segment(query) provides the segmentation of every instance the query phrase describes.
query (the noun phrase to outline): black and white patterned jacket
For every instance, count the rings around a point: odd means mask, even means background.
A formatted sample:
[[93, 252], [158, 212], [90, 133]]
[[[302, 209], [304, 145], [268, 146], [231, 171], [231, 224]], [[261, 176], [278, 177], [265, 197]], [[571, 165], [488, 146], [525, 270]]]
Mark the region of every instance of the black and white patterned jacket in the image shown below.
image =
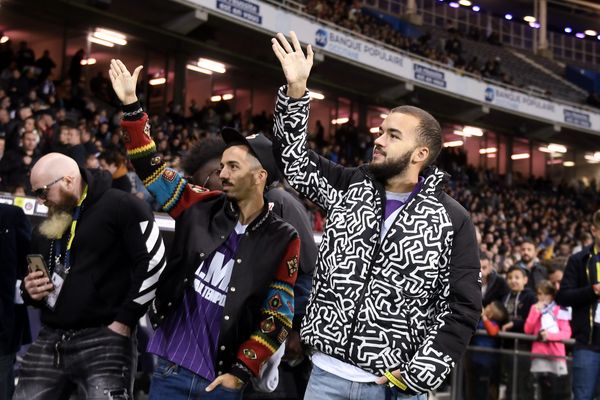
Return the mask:
[[306, 149], [306, 133], [309, 110], [309, 94], [300, 99], [288, 98], [285, 85], [279, 91], [275, 111], [274, 152], [290, 185], [327, 211], [327, 222], [323, 236], [309, 304], [301, 332], [303, 340], [314, 349], [378, 375], [400, 368], [402, 378], [413, 392], [421, 393], [439, 387], [462, 355], [476, 327], [481, 311], [481, 291], [479, 257], [474, 228], [465, 209], [443, 191], [446, 174], [434, 167], [424, 171], [422, 189], [400, 212], [382, 242], [380, 236], [385, 204], [385, 188], [371, 177], [365, 167], [344, 168]]

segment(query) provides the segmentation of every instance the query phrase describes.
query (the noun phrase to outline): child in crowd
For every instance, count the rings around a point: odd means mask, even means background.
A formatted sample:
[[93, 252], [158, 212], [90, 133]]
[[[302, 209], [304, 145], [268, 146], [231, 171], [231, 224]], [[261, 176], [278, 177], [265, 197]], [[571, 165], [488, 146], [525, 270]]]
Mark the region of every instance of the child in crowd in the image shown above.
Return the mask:
[[[559, 306], [555, 302], [556, 288], [548, 279], [540, 282], [537, 288], [537, 296], [538, 302], [531, 307], [524, 329], [526, 334], [538, 335], [540, 341], [533, 342], [532, 353], [550, 356], [566, 357], [565, 345], [558, 341], [570, 338], [571, 330], [569, 322]], [[545, 399], [559, 399], [561, 394], [560, 385], [560, 377], [567, 375], [567, 367], [565, 358], [533, 358], [530, 370], [536, 379], [537, 387], [539, 394], [536, 398]]]
[[[508, 322], [502, 326], [502, 332], [524, 333], [524, 325], [532, 305], [536, 303], [536, 297], [533, 291], [526, 287], [528, 280], [527, 271], [522, 267], [515, 265], [508, 270], [507, 275], [507, 282], [510, 292], [504, 297], [503, 302], [508, 312]], [[507, 389], [507, 399], [514, 400], [520, 399], [531, 400], [533, 389], [529, 371], [531, 362], [529, 356], [517, 356], [517, 377], [516, 382], [513, 382], [513, 355], [504, 361], [504, 370], [508, 372]], [[504, 340], [504, 347], [511, 350], [528, 352], [532, 349], [530, 343], [523, 340], [518, 341], [508, 340]], [[516, 384], [516, 397], [512, 397], [513, 384]]]
[[[469, 400], [498, 399], [498, 393], [500, 372], [499, 365], [500, 358], [499, 354], [485, 351], [471, 350], [468, 354], [467, 366], [469, 370], [467, 376], [468, 381], [467, 398]], [[482, 316], [477, 329], [487, 331], [487, 335], [478, 335], [474, 336], [471, 342], [471, 346], [495, 349], [500, 348], [500, 340], [494, 337], [500, 332], [500, 327], [508, 318], [508, 314], [504, 305], [499, 301], [494, 301], [485, 306], [482, 312]]]

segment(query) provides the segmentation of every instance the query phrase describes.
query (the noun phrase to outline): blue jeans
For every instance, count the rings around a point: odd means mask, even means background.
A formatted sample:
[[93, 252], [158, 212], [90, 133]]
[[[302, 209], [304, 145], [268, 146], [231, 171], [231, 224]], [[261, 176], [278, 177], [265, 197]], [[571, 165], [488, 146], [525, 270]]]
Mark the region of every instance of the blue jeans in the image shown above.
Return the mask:
[[304, 400], [426, 400], [428, 396], [424, 394], [413, 396], [404, 394], [393, 388], [391, 388], [387, 385], [381, 385], [374, 383], [367, 383], [355, 382], [344, 379], [321, 369], [314, 365], [305, 394]]
[[235, 390], [226, 388], [221, 385], [218, 386], [210, 392], [206, 392], [205, 389], [211, 382], [188, 370], [169, 361], [159, 357], [157, 367], [154, 372], [152, 378], [149, 396], [149, 400], [213, 400], [240, 400], [242, 397], [243, 390]]
[[576, 349], [573, 353], [573, 376], [572, 385], [574, 400], [592, 400], [598, 392], [598, 385], [600, 385], [600, 352], [583, 349]]
[[14, 390], [14, 373], [15, 353], [5, 355], [0, 355], [0, 400], [8, 400], [12, 399]]

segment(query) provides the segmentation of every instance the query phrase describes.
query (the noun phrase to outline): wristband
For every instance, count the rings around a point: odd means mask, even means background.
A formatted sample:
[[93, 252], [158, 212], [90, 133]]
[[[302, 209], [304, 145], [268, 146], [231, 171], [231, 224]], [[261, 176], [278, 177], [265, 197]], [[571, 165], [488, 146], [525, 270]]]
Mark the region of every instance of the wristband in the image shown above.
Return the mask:
[[389, 371], [385, 371], [384, 376], [386, 376], [390, 382], [390, 386], [395, 386], [399, 388], [404, 391], [407, 389], [407, 385], [400, 380], [400, 379], [396, 377]]

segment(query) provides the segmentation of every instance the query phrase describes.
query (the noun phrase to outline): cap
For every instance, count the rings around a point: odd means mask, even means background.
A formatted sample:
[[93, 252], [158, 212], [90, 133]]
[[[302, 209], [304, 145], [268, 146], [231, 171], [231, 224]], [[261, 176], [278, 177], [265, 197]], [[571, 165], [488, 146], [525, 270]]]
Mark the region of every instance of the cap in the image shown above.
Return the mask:
[[270, 186], [274, 182], [279, 179], [279, 170], [272, 151], [272, 143], [267, 137], [262, 134], [255, 134], [245, 137], [239, 132], [233, 128], [226, 127], [221, 130], [221, 134], [225, 142], [227, 147], [238, 145], [245, 145], [249, 147], [252, 153], [259, 161], [268, 174], [266, 186]]

